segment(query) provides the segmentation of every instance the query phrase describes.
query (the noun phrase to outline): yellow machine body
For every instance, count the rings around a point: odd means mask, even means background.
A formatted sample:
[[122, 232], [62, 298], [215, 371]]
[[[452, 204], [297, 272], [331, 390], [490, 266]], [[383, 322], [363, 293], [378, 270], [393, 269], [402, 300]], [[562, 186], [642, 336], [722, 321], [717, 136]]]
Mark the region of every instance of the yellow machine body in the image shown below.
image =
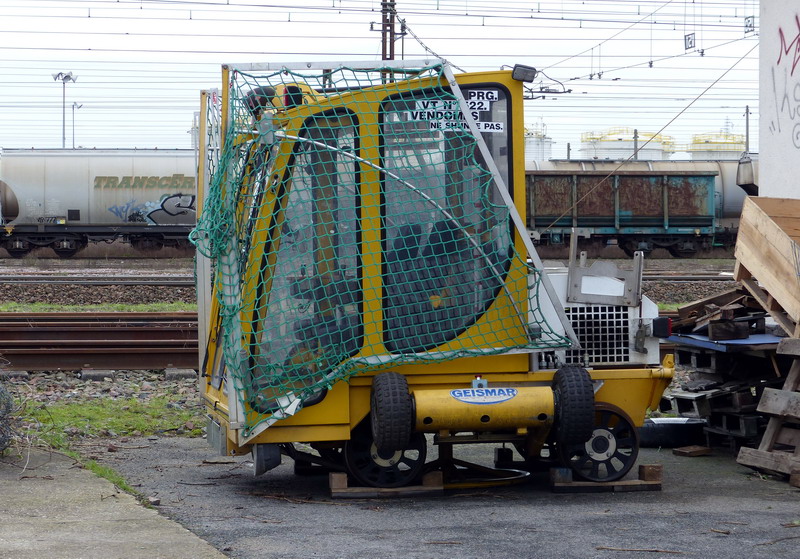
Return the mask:
[[[503, 430], [528, 428], [547, 429], [552, 425], [553, 403], [551, 384], [555, 370], [526, 371], [527, 356], [512, 355], [491, 358], [472, 358], [446, 363], [429, 372], [422, 367], [407, 367], [416, 371], [397, 370], [407, 375], [411, 392], [417, 401], [418, 411], [415, 417], [415, 429], [425, 432], [489, 431], [488, 426], [479, 419], [488, 413], [504, 423], [492, 423], [491, 427]], [[260, 443], [327, 442], [348, 440], [351, 432], [369, 413], [373, 373], [354, 378], [348, 383], [336, 384], [320, 404], [300, 410], [297, 414], [278, 423], [251, 439], [240, 437], [242, 431], [227, 421], [226, 394], [206, 392], [205, 397], [209, 413], [227, 429], [226, 454], [249, 454], [251, 445]], [[658, 409], [661, 397], [674, 376], [674, 359], [669, 354], [659, 367], [643, 367], [589, 370], [592, 379], [599, 387], [595, 400], [611, 404], [623, 410], [639, 428], [644, 422], [647, 411]], [[513, 387], [526, 395], [512, 405], [494, 404], [485, 406], [447, 401], [442, 410], [436, 408], [437, 402], [449, 399], [450, 389], [470, 390], [477, 373], [492, 387]], [[435, 427], [426, 425], [424, 411], [434, 406], [429, 416], [437, 418]], [[520, 369], [498, 373], [498, 368], [516, 364]], [[527, 420], [531, 414], [527, 405], [532, 405], [537, 417], [532, 421]], [[459, 365], [468, 365], [468, 371], [458, 371]], [[548, 416], [544, 422], [537, 418], [542, 413]], [[453, 420], [453, 424], [446, 425], [446, 416]], [[484, 367], [475, 369], [482, 361]]]
[[414, 390], [413, 395], [415, 407], [415, 430], [421, 432], [460, 431], [478, 432], [487, 431], [521, 431], [547, 429], [552, 425], [554, 413], [554, 396], [550, 386], [530, 387], [477, 386], [473, 387], [438, 390]]
[[[257, 445], [304, 443], [335, 447], [345, 443], [370, 412], [373, 377], [388, 370], [404, 375], [415, 407], [413, 430], [442, 436], [484, 432], [508, 435], [510, 441], [534, 438], [540, 447], [558, 416], [552, 387], [557, 367], [539, 367], [523, 352], [486, 356], [475, 355], [436, 362], [371, 367], [343, 382], [332, 383], [321, 401], [258, 429], [245, 429], [249, 417], [256, 412], [234, 396], [243, 389], [235, 384], [223, 364], [221, 342], [226, 333], [221, 330], [219, 294], [210, 297], [202, 329], [208, 342], [201, 348], [202, 390], [209, 418], [217, 431], [208, 437], [219, 451], [228, 455], [248, 453]], [[363, 344], [352, 360], [364, 362], [388, 353], [379, 324], [384, 324], [382, 303], [382, 249], [380, 171], [371, 165], [361, 165], [364, 188], [358, 194], [363, 201], [359, 218], [361, 224]], [[662, 393], [673, 377], [674, 363], [669, 355], [660, 364], [594, 368], [588, 368], [597, 401], [613, 405], [639, 427], [648, 409], [657, 409]], [[282, 182], [290, 189], [288, 178], [275, 176], [261, 206], [259, 219], [273, 225], [258, 229], [243, 262], [242, 316], [253, 316], [264, 293], [257, 284], [260, 279], [269, 290], [273, 276], [263, 279], [262, 265], [273, 275], [275, 266], [265, 248], [280, 242], [283, 216], [276, 208]], [[436, 351], [446, 352], [469, 341], [475, 350], [497, 344], [499, 332], [526, 340], [526, 329], [508, 310], [514, 306], [528, 313], [527, 297], [508, 305], [508, 293], [525, 292], [529, 270], [524, 263], [511, 265], [504, 278], [509, 290], [498, 290], [497, 297], [459, 340], [442, 344]], [[512, 130], [509, 139], [508, 188], [524, 221], [527, 210], [524, 169], [523, 85], [507, 71], [456, 75], [459, 85], [488, 84], [507, 90]], [[358, 118], [338, 117], [317, 123], [322, 127], [356, 127], [363, 132], [360, 156], [367, 161], [378, 161], [383, 147], [375, 141], [380, 125], [364, 107], [379, 105], [398, 88], [396, 83], [392, 88], [345, 92], [336, 98], [337, 111]], [[329, 98], [302, 89], [303, 105], [285, 108], [285, 91], [277, 91], [275, 99], [260, 100], [260, 107], [276, 109], [273, 120], [288, 138], [299, 135], [308, 117], [332, 110]], [[278, 162], [293, 157], [292, 142], [285, 142], [274, 156]], [[513, 244], [518, 253], [526, 253], [522, 239], [514, 232]], [[428, 86], [424, 81], [400, 86], [411, 90]], [[243, 340], [252, 335], [246, 324], [239, 334]], [[336, 271], [319, 269], [319, 276], [330, 277]], [[230, 82], [229, 68], [223, 70], [223, 84]], [[202, 167], [205, 158], [201, 155], [200, 177], [209, 175]], [[226, 114], [226, 93], [222, 94], [222, 113]], [[249, 139], [244, 136], [237, 139], [244, 146]], [[334, 250], [322, 245], [321, 252]]]

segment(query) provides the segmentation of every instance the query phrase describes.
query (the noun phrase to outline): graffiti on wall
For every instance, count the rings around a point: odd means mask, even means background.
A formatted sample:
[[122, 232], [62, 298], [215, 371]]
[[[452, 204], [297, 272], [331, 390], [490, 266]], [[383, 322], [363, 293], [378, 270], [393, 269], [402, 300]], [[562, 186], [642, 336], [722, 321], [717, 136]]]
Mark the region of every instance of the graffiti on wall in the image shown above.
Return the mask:
[[800, 149], [800, 81], [795, 75], [800, 58], [800, 15], [796, 14], [792, 25], [778, 27], [779, 50], [776, 61], [771, 69], [772, 86], [774, 97], [774, 109], [775, 113], [770, 119], [768, 129], [774, 135], [781, 135], [785, 132], [791, 132], [791, 140], [795, 148]]
[[139, 203], [134, 198], [120, 205], [111, 206], [107, 209], [119, 219], [126, 222], [143, 222], [155, 225], [193, 225], [196, 221], [196, 199], [195, 195], [175, 194], [163, 195], [159, 200]]
[[154, 224], [162, 225], [193, 224], [196, 222], [196, 210], [195, 206], [196, 198], [194, 195], [175, 194], [165, 196], [160, 200], [157, 207], [149, 211], [145, 216], [148, 221]]
[[136, 221], [135, 216], [141, 213], [143, 206], [137, 204], [136, 200], [132, 199], [122, 204], [112, 206], [106, 209], [122, 221]]

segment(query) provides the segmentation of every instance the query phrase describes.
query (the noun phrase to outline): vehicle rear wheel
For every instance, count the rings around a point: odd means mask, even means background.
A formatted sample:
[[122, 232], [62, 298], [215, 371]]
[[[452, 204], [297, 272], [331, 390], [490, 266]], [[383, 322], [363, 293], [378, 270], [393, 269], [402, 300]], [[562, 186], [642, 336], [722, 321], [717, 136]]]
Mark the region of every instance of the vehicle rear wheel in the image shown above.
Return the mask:
[[394, 372], [387, 372], [376, 375], [373, 380], [371, 395], [371, 423], [372, 437], [379, 452], [389, 452], [403, 449], [407, 447], [413, 430], [413, 405], [406, 377]]
[[555, 440], [560, 445], [569, 445], [585, 443], [592, 434], [594, 421], [594, 391], [590, 376], [584, 368], [572, 365], [568, 365], [560, 367], [553, 378], [553, 389], [555, 401]]
[[53, 250], [58, 257], [64, 259], [73, 257], [77, 253], [79, 249], [75, 248], [71, 249], [58, 249], [54, 248]]
[[13, 249], [7, 248], [6, 250], [12, 258], [20, 259], [28, 255], [31, 251], [31, 249]]
[[635, 463], [638, 456], [639, 440], [637, 431], [628, 415], [618, 407], [604, 403], [598, 403], [595, 408], [593, 434], [584, 444], [558, 445], [558, 453], [563, 464], [572, 469], [575, 476], [584, 480], [596, 482], [614, 481], [623, 478]]
[[344, 456], [347, 472], [355, 481], [363, 486], [393, 488], [409, 485], [419, 478], [424, 468], [427, 452], [427, 441], [423, 433], [413, 433], [405, 449], [383, 452], [379, 451], [372, 437], [370, 426], [366, 420], [352, 431], [350, 440], [345, 443], [344, 450]]

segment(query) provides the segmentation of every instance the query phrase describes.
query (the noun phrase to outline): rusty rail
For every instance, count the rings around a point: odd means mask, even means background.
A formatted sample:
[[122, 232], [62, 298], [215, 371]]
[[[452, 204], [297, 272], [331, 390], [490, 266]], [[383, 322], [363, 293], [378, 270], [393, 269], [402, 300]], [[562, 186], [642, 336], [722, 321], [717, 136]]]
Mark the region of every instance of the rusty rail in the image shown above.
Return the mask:
[[[47, 371], [93, 369], [163, 369], [172, 367], [197, 369], [198, 363], [197, 314], [192, 312], [172, 313], [0, 313], [0, 369], [15, 371]], [[674, 344], [661, 342], [661, 355], [674, 352]], [[661, 315], [677, 317], [677, 311], [662, 311]]]
[[197, 315], [191, 312], [172, 313], [0, 313], [0, 367], [9, 370], [42, 371], [92, 369], [133, 369], [198, 368]]

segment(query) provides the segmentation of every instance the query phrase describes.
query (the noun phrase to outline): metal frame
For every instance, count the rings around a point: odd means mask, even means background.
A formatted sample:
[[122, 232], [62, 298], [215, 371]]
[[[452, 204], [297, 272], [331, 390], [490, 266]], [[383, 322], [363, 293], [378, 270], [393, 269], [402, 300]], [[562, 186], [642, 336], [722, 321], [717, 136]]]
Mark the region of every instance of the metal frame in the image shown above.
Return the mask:
[[261, 71], [275, 71], [288, 70], [292, 71], [323, 70], [332, 70], [342, 68], [349, 68], [361, 70], [370, 70], [387, 68], [408, 69], [415, 69], [428, 67], [436, 65], [447, 65], [446, 61], [438, 58], [419, 59], [382, 61], [333, 61], [329, 62], [321, 61], [290, 63], [264, 63], [224, 64], [223, 68], [230, 71], [250, 72]]

